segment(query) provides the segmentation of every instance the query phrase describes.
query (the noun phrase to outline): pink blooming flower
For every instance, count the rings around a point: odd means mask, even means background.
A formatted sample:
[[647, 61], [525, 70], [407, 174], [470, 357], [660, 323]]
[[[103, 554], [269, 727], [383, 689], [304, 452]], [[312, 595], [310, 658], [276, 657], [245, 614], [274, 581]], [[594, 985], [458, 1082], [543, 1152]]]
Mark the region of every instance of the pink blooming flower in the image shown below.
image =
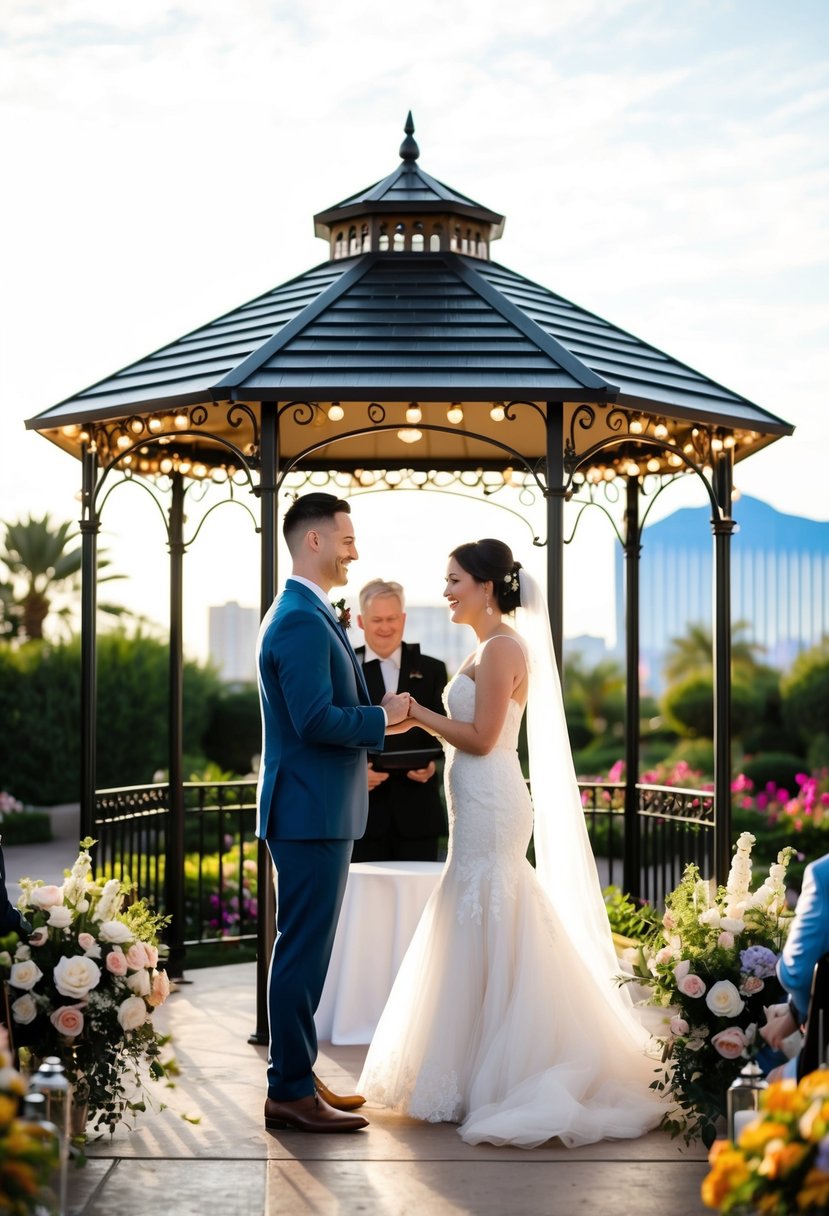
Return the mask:
[[60, 1006], [50, 1014], [50, 1020], [59, 1034], [69, 1038], [75, 1037], [83, 1031], [84, 1025], [84, 1016], [79, 1006]]
[[711, 1042], [719, 1054], [727, 1059], [736, 1059], [742, 1055], [747, 1042], [744, 1032], [737, 1025], [720, 1031], [712, 1037]]
[[119, 976], [125, 976], [128, 968], [127, 959], [122, 950], [119, 946], [116, 946], [107, 954], [105, 963], [107, 970], [112, 974]]
[[693, 973], [689, 973], [680, 980], [677, 985], [679, 991], [685, 995], [692, 998], [698, 998], [704, 995], [706, 991], [706, 986], [704, 982], [700, 977]]

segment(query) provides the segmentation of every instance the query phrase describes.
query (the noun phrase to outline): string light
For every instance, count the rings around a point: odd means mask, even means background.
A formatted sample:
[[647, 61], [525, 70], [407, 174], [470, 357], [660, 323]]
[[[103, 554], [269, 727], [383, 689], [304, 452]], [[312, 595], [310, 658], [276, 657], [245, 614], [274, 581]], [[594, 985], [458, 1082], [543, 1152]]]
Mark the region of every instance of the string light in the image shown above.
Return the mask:
[[447, 412], [447, 419], [452, 425], [457, 425], [463, 422], [464, 415], [463, 410], [459, 402], [453, 402]]
[[492, 421], [497, 422], [503, 421], [505, 417], [505, 409], [502, 402], [494, 402], [490, 411], [490, 417]]
[[327, 412], [328, 419], [333, 422], [341, 421], [344, 417], [345, 412], [342, 406], [337, 402], [332, 402]]
[[412, 444], [417, 442], [422, 439], [422, 432], [415, 428], [403, 428], [397, 432], [398, 439], [407, 444]]
[[411, 402], [407, 408], [406, 413], [406, 421], [413, 426], [415, 426], [422, 421], [422, 412], [418, 402]]

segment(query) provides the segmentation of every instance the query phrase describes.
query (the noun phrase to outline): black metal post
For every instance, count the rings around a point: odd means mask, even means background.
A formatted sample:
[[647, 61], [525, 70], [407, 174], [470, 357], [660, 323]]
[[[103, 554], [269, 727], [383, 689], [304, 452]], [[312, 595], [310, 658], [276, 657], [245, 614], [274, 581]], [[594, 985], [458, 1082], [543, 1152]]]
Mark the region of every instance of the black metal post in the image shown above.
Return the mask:
[[171, 473], [172, 493], [169, 517], [168, 541], [170, 558], [169, 699], [169, 815], [166, 848], [165, 889], [165, 910], [172, 918], [166, 933], [169, 950], [167, 970], [171, 978], [182, 978], [183, 972], [185, 925], [185, 851], [183, 769], [183, 630], [184, 482], [180, 473]]
[[[270, 406], [263, 402], [261, 406], [261, 458], [259, 492], [260, 496], [261, 526], [260, 619], [264, 618], [275, 596], [277, 579], [277, 522], [276, 481], [278, 457], [277, 405]], [[265, 842], [260, 840], [258, 846], [257, 986], [256, 993], [256, 1027], [249, 1039], [250, 1043], [265, 1044], [269, 1042], [268, 1009], [268, 971], [275, 935], [276, 906], [271, 855]]]
[[625, 892], [635, 899], [641, 897], [639, 800], [637, 788], [640, 758], [640, 692], [639, 669], [640, 647], [640, 542], [639, 503], [640, 483], [638, 477], [629, 476], [627, 483], [624, 554], [625, 558], [625, 628], [626, 662], [625, 760], [624, 848], [623, 853], [623, 883]]
[[734, 527], [731, 504], [733, 484], [733, 451], [724, 447], [714, 455], [713, 488], [720, 512], [712, 521], [714, 540], [714, 629], [713, 633], [714, 685], [714, 768], [715, 800], [714, 868], [717, 884], [723, 884], [727, 881], [732, 847], [731, 834], [731, 593], [730, 560], [731, 538]]
[[81, 748], [80, 831], [80, 839], [94, 836], [97, 739], [97, 538], [100, 525], [95, 504], [95, 492], [97, 481], [97, 454], [94, 446], [86, 444], [82, 452], [82, 517], [79, 524], [81, 535], [81, 720], [80, 724]]
[[553, 643], [560, 676], [563, 672], [563, 637], [564, 529], [563, 510], [565, 493], [564, 444], [564, 423], [563, 406], [555, 403], [547, 403], [546, 424], [547, 518], [547, 597]]

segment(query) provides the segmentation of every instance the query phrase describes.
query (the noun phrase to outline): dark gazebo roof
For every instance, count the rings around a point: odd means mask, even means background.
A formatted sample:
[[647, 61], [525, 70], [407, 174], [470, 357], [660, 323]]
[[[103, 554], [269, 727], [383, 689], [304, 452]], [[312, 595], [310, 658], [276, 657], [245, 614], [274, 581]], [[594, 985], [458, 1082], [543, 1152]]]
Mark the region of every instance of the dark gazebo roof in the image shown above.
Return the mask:
[[[419, 166], [410, 115], [399, 167], [386, 179], [315, 216], [316, 233], [330, 241], [330, 260], [203, 326], [26, 422], [72, 452], [80, 452], [79, 435], [90, 422], [152, 416], [163, 417], [192, 406], [241, 401], [256, 409], [270, 401], [348, 402], [343, 429], [350, 429], [358, 403], [381, 401], [404, 428], [406, 405], [418, 401], [426, 420], [444, 420], [447, 405], [461, 404], [468, 425], [451, 433], [427, 433], [404, 449], [393, 429], [338, 445], [338, 455], [378, 463], [468, 462], [492, 458], [486, 444], [469, 438], [465, 430], [496, 434], [499, 425], [490, 418], [492, 404], [517, 399], [539, 403], [561, 403], [572, 412], [583, 402], [611, 406], [669, 424], [680, 442], [691, 423], [732, 434], [736, 460], [793, 429], [789, 424], [622, 329], [489, 259], [490, 242], [502, 234], [504, 218], [428, 176]], [[509, 434], [512, 446], [543, 455], [544, 435], [527, 423]], [[284, 454], [308, 439], [288, 427], [280, 442]], [[215, 433], [223, 425], [217, 413], [210, 426]]]

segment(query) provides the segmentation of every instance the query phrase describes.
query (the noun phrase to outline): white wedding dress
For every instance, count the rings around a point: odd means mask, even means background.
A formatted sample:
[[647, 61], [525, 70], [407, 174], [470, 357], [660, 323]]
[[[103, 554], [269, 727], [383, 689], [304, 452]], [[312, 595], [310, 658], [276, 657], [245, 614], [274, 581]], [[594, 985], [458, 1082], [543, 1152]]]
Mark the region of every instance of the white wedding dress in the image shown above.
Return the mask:
[[[448, 747], [445, 774], [450, 830], [448, 859], [442, 877], [426, 906], [375, 1033], [358, 1086], [367, 1099], [422, 1120], [458, 1122], [465, 1142], [534, 1147], [557, 1135], [569, 1147], [609, 1138], [637, 1137], [658, 1123], [665, 1109], [649, 1089], [657, 1062], [646, 1054], [647, 1039], [632, 1012], [629, 999], [612, 986], [612, 980], [588, 968], [525, 856], [533, 825], [533, 809], [516, 750], [522, 708], [512, 699], [498, 742], [490, 753], [480, 757]], [[466, 722], [474, 719], [476, 684], [468, 674], [457, 674], [446, 689], [445, 701], [449, 716]]]

